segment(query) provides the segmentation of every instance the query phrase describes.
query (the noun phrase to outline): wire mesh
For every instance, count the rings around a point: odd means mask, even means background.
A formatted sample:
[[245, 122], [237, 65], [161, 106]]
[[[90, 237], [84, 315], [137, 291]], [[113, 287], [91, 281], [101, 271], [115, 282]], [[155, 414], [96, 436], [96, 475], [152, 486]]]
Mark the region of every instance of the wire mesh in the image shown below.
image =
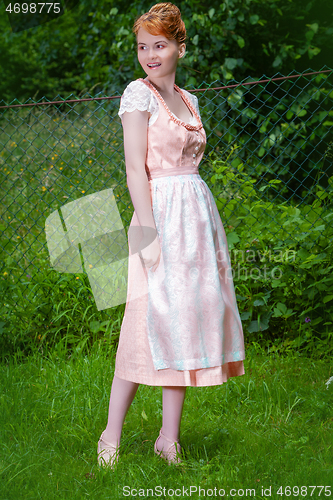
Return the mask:
[[[228, 236], [241, 224], [248, 225], [248, 236], [251, 243], [259, 237], [256, 233], [262, 214], [253, 210], [248, 200], [259, 199], [264, 203], [285, 205], [294, 221], [300, 219], [300, 206], [311, 206], [311, 228], [316, 230], [310, 244], [325, 247], [332, 239], [332, 174], [333, 77], [331, 69], [297, 75], [293, 72], [287, 76], [262, 77], [258, 82], [249, 77], [241, 82], [219, 87], [203, 82], [198, 89], [185, 89], [198, 95], [201, 116], [207, 137], [207, 147], [198, 171], [213, 193]], [[58, 212], [64, 233], [67, 229], [61, 210], [61, 206], [107, 189], [113, 190], [123, 227], [127, 230], [133, 213], [133, 208], [127, 187], [121, 123], [117, 114], [120, 96], [88, 96], [63, 100], [59, 95], [54, 101], [31, 102], [1, 106], [0, 124], [1, 210], [0, 229], [2, 233], [1, 258], [3, 276], [27, 286], [31, 276], [51, 266], [45, 236], [45, 222], [52, 213]], [[274, 230], [283, 241], [293, 243], [294, 229], [289, 232], [285, 219], [274, 219]], [[127, 250], [127, 238], [119, 238], [118, 253], [123, 257]], [[78, 244], [78, 252], [84, 269], [82, 246]], [[270, 224], [265, 237], [269, 239], [272, 228]], [[108, 234], [100, 240], [108, 246]], [[265, 210], [265, 216], [269, 217], [269, 209]]]

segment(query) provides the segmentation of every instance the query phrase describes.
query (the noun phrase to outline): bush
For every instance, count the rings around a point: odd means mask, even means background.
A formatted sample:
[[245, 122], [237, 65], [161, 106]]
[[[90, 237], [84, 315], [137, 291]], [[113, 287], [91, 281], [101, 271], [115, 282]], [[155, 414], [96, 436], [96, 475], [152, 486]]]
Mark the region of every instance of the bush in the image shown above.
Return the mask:
[[[269, 351], [283, 352], [296, 349], [307, 354], [323, 356], [332, 353], [333, 313], [326, 305], [333, 299], [333, 285], [332, 268], [333, 256], [332, 243], [333, 229], [330, 223], [333, 216], [332, 209], [333, 177], [329, 179], [329, 191], [318, 189], [313, 205], [288, 206], [284, 203], [275, 203], [270, 199], [279, 188], [279, 179], [272, 179], [266, 185], [256, 188], [256, 181], [244, 173], [244, 164], [234, 161], [238, 145], [233, 145], [228, 152], [220, 155], [210, 153], [212, 191], [226, 231], [238, 304], [246, 343], [259, 343]], [[35, 349], [45, 352], [59, 345], [68, 350], [69, 355], [77, 350], [88, 351], [97, 339], [112, 346], [117, 345], [125, 303], [109, 310], [97, 311], [95, 304], [91, 301], [93, 296], [86, 276], [61, 274], [49, 268], [48, 261], [42, 262], [40, 271], [23, 282], [15, 277], [17, 270], [13, 258], [9, 257], [1, 262], [0, 290], [3, 298], [0, 308], [0, 348], [3, 358], [13, 355], [25, 356]]]
[[333, 176], [329, 178], [329, 188], [327, 192], [317, 188], [316, 198], [311, 205], [304, 204], [299, 207], [269, 201], [273, 196], [272, 192], [277, 191], [281, 180], [271, 179], [266, 185], [256, 189], [256, 180], [244, 174], [244, 164], [232, 161], [238, 146], [232, 146], [229, 152], [212, 161], [212, 167], [214, 174], [211, 179], [213, 185], [212, 190], [226, 231], [238, 303], [246, 340], [250, 342], [262, 342], [270, 351], [296, 349], [313, 353], [317, 351], [322, 354], [332, 352], [333, 318], [332, 309], [327, 308], [326, 304], [333, 300], [333, 278], [332, 274], [333, 250], [333, 229], [330, 223], [333, 216]]

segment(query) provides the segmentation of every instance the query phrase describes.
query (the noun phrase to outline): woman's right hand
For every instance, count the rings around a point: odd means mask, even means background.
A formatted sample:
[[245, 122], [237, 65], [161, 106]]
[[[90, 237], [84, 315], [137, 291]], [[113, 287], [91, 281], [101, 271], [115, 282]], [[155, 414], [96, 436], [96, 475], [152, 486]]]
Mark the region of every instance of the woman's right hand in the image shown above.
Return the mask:
[[154, 273], [159, 264], [161, 255], [161, 250], [159, 238], [158, 234], [156, 234], [156, 238], [146, 247], [144, 242], [145, 238], [144, 237], [139, 246], [139, 255], [143, 263], [146, 268], [150, 268]]

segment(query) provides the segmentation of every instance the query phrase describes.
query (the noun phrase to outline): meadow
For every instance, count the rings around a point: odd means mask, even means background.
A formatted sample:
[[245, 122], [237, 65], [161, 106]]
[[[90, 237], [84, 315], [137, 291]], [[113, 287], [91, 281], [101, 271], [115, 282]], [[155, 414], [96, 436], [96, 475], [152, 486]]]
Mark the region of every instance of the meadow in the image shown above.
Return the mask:
[[[181, 432], [181, 442], [184, 448], [184, 463], [180, 468], [168, 466], [154, 455], [153, 445], [160, 429], [162, 415], [161, 388], [141, 385], [125, 422], [119, 466], [113, 471], [97, 467], [97, 440], [105, 426], [117, 345], [125, 304], [98, 311], [86, 273], [61, 273], [51, 267], [45, 235], [45, 218], [69, 202], [112, 187], [124, 228], [128, 227], [133, 211], [125, 177], [120, 124], [98, 104], [89, 103], [90, 115], [80, 103], [68, 116], [50, 109], [7, 114], [7, 125], [1, 133], [0, 165], [2, 178], [0, 288], [2, 299], [0, 306], [0, 367], [1, 499], [43, 499], [122, 498], [128, 496], [194, 497], [223, 496], [270, 498], [318, 498], [332, 496], [332, 406], [333, 392], [331, 355], [333, 334], [332, 221], [333, 177], [329, 177], [327, 189], [323, 189], [315, 178], [311, 191], [312, 199], [304, 203], [284, 202], [278, 179], [272, 179], [260, 188], [237, 156], [237, 144], [230, 144], [226, 151], [206, 157], [201, 173], [214, 195], [227, 235], [232, 266], [235, 271], [240, 263], [243, 271], [234, 275], [235, 290], [244, 330], [246, 353], [244, 376], [232, 379], [222, 386], [187, 389]], [[167, 488], [161, 495], [158, 486]]]
[[245, 375], [231, 379], [219, 387], [187, 388], [182, 421], [180, 440], [185, 452], [182, 466], [169, 466], [154, 454], [153, 446], [162, 423], [161, 387], [140, 386], [124, 423], [119, 462], [114, 471], [97, 466], [97, 441], [106, 424], [109, 396], [114, 368], [115, 350], [104, 347], [97, 341], [88, 356], [79, 350], [68, 359], [66, 351], [54, 351], [48, 358], [36, 353], [23, 362], [10, 361], [0, 366], [1, 400], [0, 428], [1, 438], [1, 470], [0, 495], [2, 500], [37, 499], [75, 500], [84, 498], [101, 499], [135, 497], [188, 498], [199, 498], [228, 496], [266, 499], [293, 498], [324, 498], [332, 495], [333, 469], [332, 463], [333, 399], [333, 383], [326, 383], [333, 374], [330, 360], [315, 360], [299, 356], [268, 355], [255, 345], [246, 347]]

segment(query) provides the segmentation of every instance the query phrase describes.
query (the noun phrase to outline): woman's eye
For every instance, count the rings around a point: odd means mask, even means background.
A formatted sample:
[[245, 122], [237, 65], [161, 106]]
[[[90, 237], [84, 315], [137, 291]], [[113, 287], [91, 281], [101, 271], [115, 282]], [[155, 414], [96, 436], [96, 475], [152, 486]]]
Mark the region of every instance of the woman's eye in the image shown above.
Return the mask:
[[[158, 45], [157, 46], [157, 47], [161, 47], [164, 48], [164, 46], [160, 44]], [[140, 46], [140, 49], [144, 49], [146, 47], [144, 46]]]

